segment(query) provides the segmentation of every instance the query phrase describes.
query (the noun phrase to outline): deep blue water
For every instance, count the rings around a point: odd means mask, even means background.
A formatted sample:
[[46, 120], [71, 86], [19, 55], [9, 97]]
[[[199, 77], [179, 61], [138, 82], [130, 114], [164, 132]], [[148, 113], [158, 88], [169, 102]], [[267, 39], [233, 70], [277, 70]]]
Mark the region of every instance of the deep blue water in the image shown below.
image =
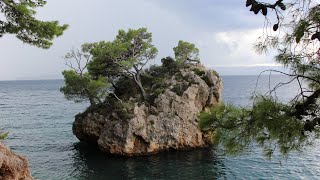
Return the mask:
[[[270, 161], [263, 157], [260, 150], [256, 148], [242, 156], [234, 157], [225, 156], [218, 149], [212, 148], [175, 152], [164, 152], [157, 155], [127, 158], [123, 157], [113, 157], [107, 156], [78, 142], [72, 133], [72, 123], [76, 114], [84, 110], [87, 104], [77, 104], [65, 100], [59, 89], [64, 83], [60, 80], [52, 80], [48, 81], [16, 81], [0, 82], [0, 131], [9, 131], [10, 135], [4, 142], [16, 152], [26, 156], [29, 160], [32, 176], [43, 180], [58, 179], [90, 179], [94, 180], [105, 179], [320, 179], [320, 156], [318, 152], [320, 146], [309, 148], [302, 154], [293, 153], [288, 159], [284, 160], [277, 156]], [[223, 98], [225, 102], [243, 106], [249, 105], [249, 99], [256, 86], [257, 76], [223, 76], [223, 83], [224, 87]], [[272, 76], [269, 88], [269, 76], [263, 76], [256, 88], [261, 92], [265, 92], [279, 81], [287, 80], [282, 76]], [[279, 99], [286, 101], [298, 91], [296, 83], [277, 90]]]

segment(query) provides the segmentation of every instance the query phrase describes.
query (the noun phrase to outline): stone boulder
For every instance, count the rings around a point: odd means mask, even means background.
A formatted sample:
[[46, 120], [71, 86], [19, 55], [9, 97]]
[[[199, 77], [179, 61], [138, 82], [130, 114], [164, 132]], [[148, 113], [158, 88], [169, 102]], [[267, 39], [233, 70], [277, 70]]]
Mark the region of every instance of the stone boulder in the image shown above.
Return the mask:
[[207, 146], [210, 142], [207, 137], [198, 127], [198, 116], [199, 112], [220, 102], [221, 98], [222, 83], [220, 78], [216, 72], [206, 68], [201, 65], [193, 65], [192, 67], [180, 70], [180, 72], [172, 76], [172, 78], [167, 80], [168, 87], [164, 91], [155, 98], [152, 104], [139, 103], [132, 100], [133, 106], [130, 118], [124, 118], [115, 110], [107, 110], [107, 113], [101, 113], [101, 107], [97, 108], [91, 107], [90, 111], [77, 115], [73, 127], [73, 132], [79, 140], [91, 143], [96, 144], [101, 151], [112, 154], [132, 156], [133, 155], [140, 155], [151, 154], [167, 150], [178, 150], [202, 147]]
[[32, 180], [32, 179], [28, 165], [28, 160], [24, 157], [17, 155], [14, 153], [7, 147], [2, 143], [0, 141], [0, 179], [3, 180]]

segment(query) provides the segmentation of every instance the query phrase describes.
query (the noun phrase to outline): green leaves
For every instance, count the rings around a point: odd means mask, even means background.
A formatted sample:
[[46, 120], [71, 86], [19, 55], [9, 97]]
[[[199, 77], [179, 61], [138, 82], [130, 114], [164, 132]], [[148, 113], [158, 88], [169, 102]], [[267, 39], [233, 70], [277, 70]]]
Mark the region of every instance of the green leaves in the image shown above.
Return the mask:
[[214, 134], [215, 142], [223, 146], [227, 153], [234, 155], [240, 154], [251, 147], [254, 144], [258, 145], [262, 148], [264, 153], [267, 157], [271, 157], [276, 149], [280, 151], [285, 156], [291, 151], [299, 151], [309, 143], [307, 139], [301, 132], [304, 126], [304, 122], [291, 115], [293, 111], [290, 104], [286, 105], [278, 102], [271, 98], [266, 96], [259, 96], [254, 98], [254, 102], [252, 108], [240, 108], [230, 105], [220, 104], [207, 111], [200, 113], [199, 118], [199, 127], [204, 131], [210, 130], [215, 132]]
[[6, 138], [8, 136], [9, 132], [4, 133], [0, 134], [0, 140], [2, 140]]
[[196, 48], [195, 44], [194, 44], [180, 40], [178, 43], [178, 46], [174, 47], [173, 49], [175, 56], [176, 61], [180, 62], [181, 63], [190, 63], [194, 62], [196, 63], [200, 63], [199, 53], [199, 49], [197, 48]]
[[[114, 92], [118, 91], [127, 92], [127, 90], [123, 90], [122, 84], [117, 84], [126, 81], [132, 81], [135, 86], [131, 88], [135, 93], [137, 88], [140, 92], [140, 97], [139, 94], [135, 94], [131, 97], [140, 98], [144, 101], [148, 101], [148, 96], [153, 94], [144, 86], [152, 81], [144, 82], [146, 73], [144, 68], [150, 60], [155, 58], [158, 52], [157, 48], [152, 43], [152, 34], [145, 28], [140, 28], [138, 29], [120, 30], [114, 40], [106, 42], [104, 41], [93, 43], [88, 43], [82, 46], [82, 51], [91, 55], [92, 59], [87, 63], [88, 73], [88, 77], [86, 78], [77, 76], [77, 71], [72, 72], [65, 71], [64, 73], [66, 84], [71, 84], [60, 90], [68, 95], [73, 95], [66, 97], [70, 99], [74, 98], [79, 99], [83, 99], [83, 97], [90, 97], [98, 93], [89, 93], [85, 92], [83, 87], [89, 87], [88, 80], [96, 80], [104, 76], [113, 86]], [[164, 65], [165, 73], [171, 75], [177, 72], [183, 63], [200, 62], [199, 55], [199, 49], [196, 48], [194, 44], [182, 41], [179, 41], [178, 46], [174, 48], [176, 59], [169, 57], [162, 59]], [[118, 96], [127, 96], [123, 93], [119, 93]], [[74, 84], [79, 80], [80, 84]], [[67, 57], [71, 57], [68, 54]]]
[[92, 61], [91, 57], [92, 57], [91, 51], [97, 47], [98, 47], [97, 43], [87, 43], [82, 45], [81, 50], [73, 50], [65, 55], [66, 65], [72, 70], [66, 70], [62, 73], [65, 81], [65, 85], [59, 90], [64, 94], [66, 99], [70, 100], [74, 100], [75, 102], [79, 102], [89, 100], [91, 104], [95, 104], [100, 103], [105, 100], [109, 93], [111, 86], [107, 77], [99, 76], [93, 76], [87, 72], [87, 67]]
[[110, 87], [106, 78], [102, 77], [100, 77], [96, 79], [92, 79], [88, 73], [85, 73], [83, 76], [79, 74], [73, 70], [66, 70], [62, 72], [65, 80], [65, 85], [59, 90], [64, 94], [66, 99], [69, 100], [73, 100], [76, 102], [81, 102], [87, 100], [89, 100], [91, 104], [95, 104], [101, 102], [108, 94], [108, 90]]
[[90, 74], [96, 75], [109, 76], [113, 76], [125, 73], [126, 74], [134, 67], [140, 69], [148, 61], [155, 58], [158, 52], [152, 43], [152, 34], [148, 32], [146, 28], [141, 28], [136, 30], [130, 29], [127, 32], [123, 30], [119, 30], [118, 34], [114, 40], [110, 42], [103, 42], [97, 43], [95, 47], [91, 51], [93, 57], [93, 61], [89, 65], [89, 70]]
[[236, 127], [238, 123], [237, 118], [242, 116], [242, 113], [245, 113], [245, 111], [240, 111], [242, 110], [231, 105], [219, 104], [208, 111], [204, 111], [200, 113], [199, 118], [200, 120], [198, 124], [200, 128], [201, 129], [205, 130], [206, 129], [210, 129], [220, 127], [222, 127], [226, 129], [232, 129]]
[[83, 45], [83, 51], [87, 52], [92, 56], [92, 60], [88, 62], [88, 72], [91, 77], [88, 79], [98, 79], [102, 77], [106, 78], [110, 81], [115, 84], [119, 77], [125, 77], [131, 79], [137, 86], [141, 92], [141, 96], [146, 100], [146, 95], [143, 88], [141, 81], [141, 75], [143, 71], [144, 66], [148, 63], [148, 61], [155, 58], [158, 52], [156, 48], [152, 43], [152, 34], [146, 30], [148, 28], [138, 28], [140, 29], [119, 30], [116, 38], [112, 41], [107, 42], [103, 41], [95, 43], [90, 43]]
[[[273, 30], [277, 32], [281, 26], [284, 31], [277, 33], [270, 33], [267, 28], [259, 39], [260, 41], [255, 45], [255, 49], [259, 52], [266, 52], [271, 49], [279, 50], [275, 58], [276, 62], [282, 65], [290, 71], [285, 73], [292, 79], [288, 82], [281, 82], [270, 91], [275, 94], [278, 87], [288, 84], [295, 81], [301, 86], [297, 90], [298, 92], [291, 102], [286, 104], [280, 103], [270, 96], [263, 96], [255, 97], [252, 107], [246, 110], [250, 112], [248, 117], [250, 121], [240, 118], [242, 123], [235, 129], [230, 132], [221, 126], [217, 130], [220, 134], [219, 138], [234, 133], [240, 137], [232, 137], [222, 140], [229, 142], [227, 148], [232, 148], [237, 142], [248, 147], [247, 142], [254, 143], [258, 143], [264, 150], [265, 156], [271, 156], [278, 149], [284, 156], [291, 151], [300, 151], [305, 147], [313, 143], [315, 139], [320, 137], [319, 110], [319, 102], [314, 101], [315, 97], [319, 98], [320, 78], [320, 69], [319, 65], [320, 55], [320, 48], [319, 44], [320, 36], [319, 28], [320, 22], [320, 4], [302, 0], [289, 2], [287, 7], [282, 0], [277, 0], [275, 4], [261, 3], [254, 0], [248, 0], [246, 5], [258, 7], [259, 4], [265, 5], [274, 10], [278, 22], [272, 26]], [[249, 126], [249, 134], [238, 129], [244, 129]], [[291, 8], [287, 13], [282, 14], [281, 11], [285, 10]], [[304, 87], [306, 82], [310, 88]], [[246, 140], [251, 138], [251, 142]]]
[[56, 37], [61, 36], [66, 29], [67, 29], [68, 25], [59, 25], [58, 21], [43, 21], [37, 20], [34, 16], [36, 12], [34, 8], [43, 6], [46, 2], [42, 0], [31, 0], [25, 1], [21, 0], [15, 1], [7, 0], [2, 1], [4, 2], [0, 2], [0, 10], [6, 21], [1, 21], [0, 26], [0, 37], [6, 34], [16, 34], [16, 37], [25, 43], [31, 44], [41, 48], [48, 49], [52, 44], [52, 40]]

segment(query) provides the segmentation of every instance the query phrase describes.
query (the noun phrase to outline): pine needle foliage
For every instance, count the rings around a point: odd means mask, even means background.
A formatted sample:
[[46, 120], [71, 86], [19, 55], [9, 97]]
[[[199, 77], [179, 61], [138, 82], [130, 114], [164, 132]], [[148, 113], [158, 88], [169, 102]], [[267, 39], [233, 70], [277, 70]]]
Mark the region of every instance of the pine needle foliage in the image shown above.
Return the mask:
[[261, 147], [265, 156], [271, 158], [274, 152], [279, 152], [286, 158], [291, 151], [300, 152], [302, 151], [307, 147], [313, 144], [320, 134], [320, 125], [318, 121], [314, 126], [315, 128], [311, 131], [305, 131], [305, 122], [312, 122], [307, 119], [302, 120], [292, 115], [294, 111], [291, 104], [284, 104], [277, 101], [271, 97], [261, 96], [257, 96], [254, 100], [253, 106], [250, 108], [241, 108], [231, 105], [227, 105], [222, 103], [206, 111], [200, 113], [199, 118], [199, 128], [205, 131], [211, 130], [215, 132], [213, 139], [214, 142], [222, 146], [227, 153], [233, 155], [238, 155], [244, 153], [257, 146]]
[[52, 44], [52, 40], [56, 37], [61, 36], [68, 27], [68, 25], [59, 25], [59, 21], [41, 21], [35, 18], [36, 13], [35, 9], [39, 7], [43, 7], [47, 2], [43, 0], [0, 0], [0, 37], [6, 34], [14, 34], [20, 40], [25, 43], [33, 45], [42, 48], [46, 49], [50, 48]]

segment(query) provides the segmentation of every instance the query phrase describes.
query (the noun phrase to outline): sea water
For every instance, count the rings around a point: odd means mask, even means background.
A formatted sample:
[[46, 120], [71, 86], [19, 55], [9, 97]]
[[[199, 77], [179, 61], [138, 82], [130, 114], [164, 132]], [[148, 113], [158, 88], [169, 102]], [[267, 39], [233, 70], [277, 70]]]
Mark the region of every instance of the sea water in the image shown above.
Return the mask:
[[[85, 180], [120, 179], [247, 179], [320, 179], [320, 163], [319, 146], [308, 148], [303, 154], [293, 153], [286, 160], [277, 155], [271, 160], [265, 159], [260, 148], [255, 148], [243, 155], [234, 157], [227, 156], [216, 147], [186, 151], [164, 152], [156, 155], [137, 157], [127, 157], [107, 156], [79, 141], [72, 133], [72, 123], [76, 114], [85, 110], [89, 103], [75, 103], [65, 100], [59, 89], [63, 84], [63, 80], [39, 81], [0, 81], [0, 131], [10, 131], [9, 137], [4, 141], [13, 151], [28, 158], [31, 171], [34, 178], [45, 180], [81, 179]], [[234, 104], [238, 106], [250, 106], [250, 98], [253, 92], [265, 94], [279, 82], [289, 80], [284, 76], [277, 75], [275, 76], [262, 76], [257, 84], [257, 76], [223, 76], [223, 102]], [[299, 86], [294, 83], [277, 89], [277, 97], [282, 101], [287, 101], [297, 93]]]

